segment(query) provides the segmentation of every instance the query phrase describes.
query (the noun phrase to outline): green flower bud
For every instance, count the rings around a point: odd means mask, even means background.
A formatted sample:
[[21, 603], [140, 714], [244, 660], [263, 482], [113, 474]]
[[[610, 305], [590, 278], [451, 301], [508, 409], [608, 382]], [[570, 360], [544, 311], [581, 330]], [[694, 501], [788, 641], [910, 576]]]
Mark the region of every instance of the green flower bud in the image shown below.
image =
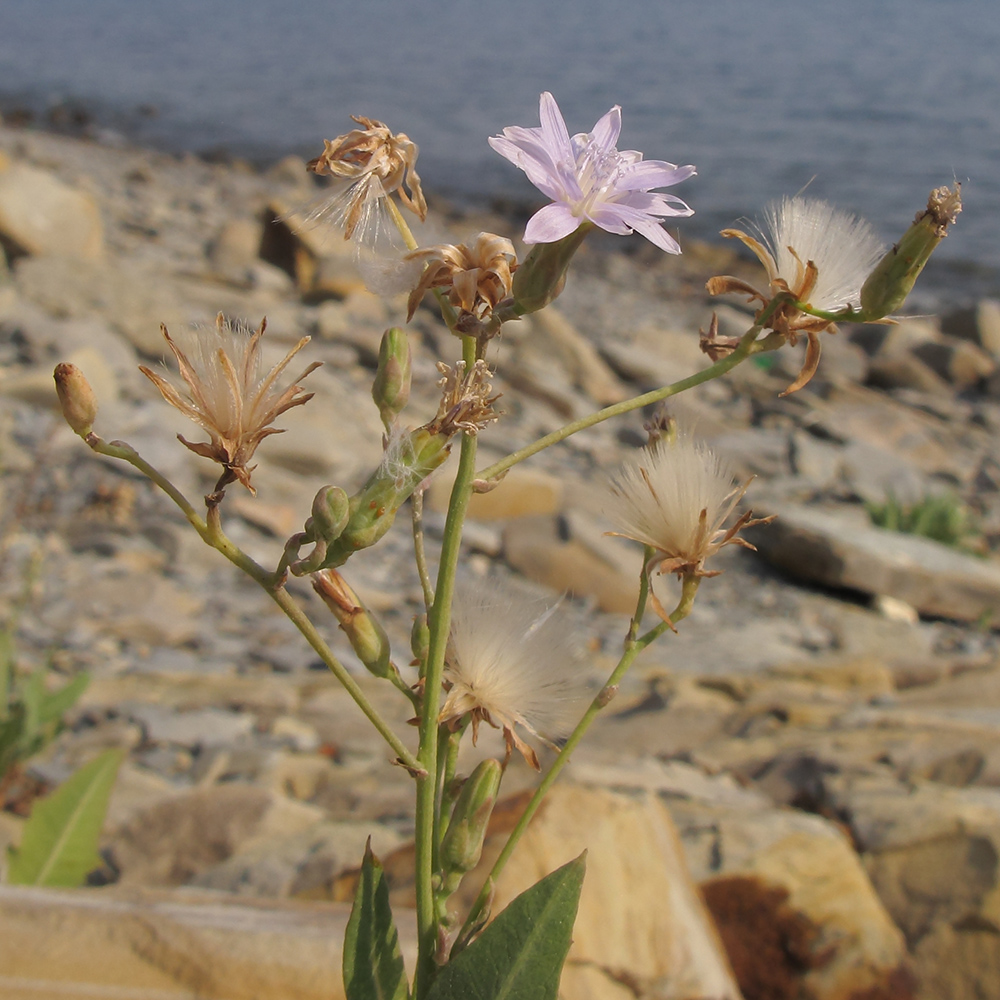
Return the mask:
[[931, 191], [926, 210], [918, 214], [914, 222], [897, 244], [893, 246], [872, 271], [861, 289], [861, 321], [873, 322], [889, 315], [901, 307], [933, 251], [946, 235], [949, 224], [954, 223], [961, 210], [960, 184], [956, 184], [954, 191], [944, 186]]
[[411, 376], [411, 352], [406, 333], [401, 328], [389, 328], [383, 335], [379, 350], [378, 368], [372, 389], [372, 396], [387, 430], [391, 430], [396, 419], [405, 407], [409, 399]]
[[390, 661], [390, 644], [385, 631], [381, 625], [368, 611], [353, 590], [335, 570], [327, 569], [313, 575], [313, 587], [336, 617], [342, 630], [348, 638], [354, 651], [364, 666], [376, 677], [387, 678], [393, 671]]
[[500, 312], [501, 320], [511, 319], [540, 310], [556, 299], [563, 289], [567, 270], [572, 258], [594, 225], [584, 222], [572, 233], [557, 242], [535, 244], [514, 275], [512, 290], [514, 302], [511, 308]]
[[327, 486], [320, 489], [314, 498], [311, 510], [312, 514], [311, 521], [306, 527], [311, 536], [331, 541], [340, 535], [348, 523], [350, 500], [345, 491], [339, 487]]
[[74, 365], [67, 363], [61, 363], [53, 370], [56, 390], [63, 415], [72, 430], [82, 438], [86, 438], [92, 431], [93, 424], [96, 419], [98, 407], [93, 391], [82, 371]]
[[445, 891], [449, 894], [457, 888], [462, 876], [474, 868], [479, 861], [489, 822], [496, 800], [503, 772], [500, 762], [491, 758], [481, 762], [466, 781], [453, 808], [450, 822], [441, 844], [440, 857]]

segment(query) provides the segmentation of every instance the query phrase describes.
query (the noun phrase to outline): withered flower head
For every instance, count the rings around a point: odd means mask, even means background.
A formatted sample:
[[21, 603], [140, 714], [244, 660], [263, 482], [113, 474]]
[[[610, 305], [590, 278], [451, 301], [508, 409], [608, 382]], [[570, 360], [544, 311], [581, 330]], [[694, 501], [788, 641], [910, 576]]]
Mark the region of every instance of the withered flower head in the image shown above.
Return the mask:
[[[628, 461], [612, 484], [608, 515], [620, 530], [609, 534], [630, 538], [654, 550], [645, 572], [674, 573], [680, 576], [711, 577], [722, 571], [705, 570], [705, 561], [726, 545], [734, 544], [753, 549], [738, 533], [745, 527], [763, 523], [770, 519], [751, 520], [751, 512], [743, 513], [728, 530], [722, 527], [750, 485], [734, 486], [733, 477], [726, 465], [706, 447], [682, 435], [662, 439], [643, 450], [641, 457]], [[650, 598], [658, 614], [669, 623], [669, 619], [652, 590]]]
[[344, 239], [350, 239], [369, 202], [397, 191], [403, 204], [423, 220], [426, 216], [427, 208], [415, 166], [419, 147], [403, 133], [392, 133], [383, 122], [359, 116], [351, 116], [361, 127], [331, 140], [324, 140], [324, 152], [306, 165], [308, 169], [320, 175], [328, 175], [346, 182], [323, 207], [312, 215], [317, 218], [333, 214], [344, 227]]
[[585, 678], [574, 660], [571, 625], [557, 615], [557, 607], [542, 607], [515, 594], [479, 585], [457, 589], [453, 605], [451, 630], [444, 677], [449, 690], [438, 721], [458, 726], [465, 715], [470, 717], [475, 742], [481, 721], [502, 731], [509, 757], [515, 748], [536, 771], [540, 764], [533, 748], [522, 739], [517, 730], [518, 726], [543, 742], [566, 735], [578, 712], [581, 698], [585, 693]]
[[420, 249], [407, 255], [407, 259], [427, 263], [418, 283], [409, 296], [407, 320], [411, 319], [425, 293], [434, 288], [445, 290], [449, 301], [458, 313], [457, 329], [462, 333], [474, 336], [483, 332], [493, 332], [490, 322], [497, 305], [511, 298], [513, 274], [517, 267], [515, 250], [508, 239], [489, 233], [479, 233], [471, 247], [466, 244], [454, 245], [442, 244]]
[[438, 383], [442, 390], [442, 397], [436, 416], [425, 428], [431, 433], [451, 435], [461, 431], [474, 435], [490, 423], [499, 419], [500, 413], [492, 407], [501, 394], [491, 395], [492, 387], [490, 381], [491, 373], [485, 361], [479, 359], [467, 373], [465, 361], [458, 361], [454, 369], [441, 362], [436, 365], [443, 376]]
[[764, 292], [735, 277], [721, 276], [710, 278], [706, 289], [713, 295], [739, 291], [763, 303], [758, 318], [782, 294], [790, 299], [771, 311], [765, 325], [794, 345], [803, 333], [809, 340], [805, 362], [799, 375], [782, 396], [801, 388], [814, 376], [822, 349], [818, 334], [833, 327], [836, 314], [848, 315], [860, 307], [860, 289], [883, 253], [883, 246], [867, 222], [817, 199], [787, 198], [768, 207], [759, 240], [738, 229], [723, 229], [722, 236], [738, 239], [751, 249], [765, 268], [769, 285]]
[[254, 468], [247, 465], [263, 438], [282, 431], [270, 426], [277, 417], [292, 407], [304, 404], [312, 397], [297, 384], [321, 364], [314, 361], [291, 385], [279, 390], [275, 384], [291, 360], [309, 341], [309, 337], [302, 338], [282, 360], [265, 374], [261, 373], [260, 342], [266, 327], [265, 319], [255, 332], [242, 325], [234, 327], [219, 313], [214, 329], [190, 330], [183, 336], [184, 348], [179, 346], [161, 324], [163, 335], [178, 364], [180, 375], [187, 387], [187, 392], [180, 391], [164, 378], [145, 366], [139, 368], [159, 389], [164, 399], [208, 432], [210, 439], [208, 443], [190, 442], [178, 434], [179, 439], [189, 449], [222, 465], [225, 470], [216, 486], [217, 492], [233, 481], [238, 481], [254, 494], [249, 477]]

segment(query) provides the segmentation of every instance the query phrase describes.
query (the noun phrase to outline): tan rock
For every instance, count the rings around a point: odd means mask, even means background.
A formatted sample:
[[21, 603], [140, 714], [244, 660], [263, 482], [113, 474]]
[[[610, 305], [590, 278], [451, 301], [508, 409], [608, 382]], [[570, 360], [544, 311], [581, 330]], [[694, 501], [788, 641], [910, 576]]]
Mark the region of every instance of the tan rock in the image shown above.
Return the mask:
[[[0, 991], [7, 1000], [64, 1000], [69, 996], [114, 997], [118, 1000], [188, 1000], [193, 997], [211, 1000], [343, 1000], [340, 952], [350, 908], [343, 904], [255, 902], [215, 892], [173, 892], [112, 888], [70, 891], [0, 886]], [[415, 931], [404, 913], [400, 922], [401, 941], [411, 969], [415, 950]]]
[[587, 870], [562, 987], [564, 996], [620, 1000], [622, 983], [663, 1000], [736, 1000], [740, 995], [712, 924], [687, 869], [681, 845], [668, 813], [654, 794], [625, 795], [565, 784], [555, 787], [517, 847], [514, 862], [504, 870], [498, 882], [494, 913], [503, 908], [512, 898], [545, 875], [587, 850]]
[[735, 810], [704, 807], [704, 822], [714, 821], [717, 838], [713, 856], [719, 860], [710, 879], [743, 875], [784, 891], [788, 908], [806, 918], [816, 931], [808, 950], [818, 961], [802, 978], [802, 987], [819, 1000], [844, 1000], [892, 983], [906, 959], [905, 941], [874, 890], [859, 859], [844, 835], [834, 825], [819, 817], [787, 810]]
[[51, 254], [91, 259], [101, 256], [103, 249], [103, 228], [98, 206], [90, 195], [70, 187], [48, 172], [20, 163], [15, 163], [0, 171], [0, 237], [18, 252], [33, 255]]
[[519, 519], [508, 524], [504, 532], [504, 553], [508, 562], [530, 579], [549, 587], [554, 591], [594, 597], [602, 611], [627, 614], [634, 612], [638, 589], [638, 574], [631, 579], [619, 571], [615, 566], [580, 539], [564, 539], [560, 535], [557, 518], [539, 516]]
[[[515, 467], [489, 492], [473, 495], [468, 508], [468, 518], [480, 521], [492, 521], [536, 515], [554, 514], [561, 509], [564, 497], [563, 481], [552, 475], [541, 471]], [[427, 502], [430, 508], [443, 513], [447, 511], [454, 477], [438, 476], [433, 479], [427, 494]]]

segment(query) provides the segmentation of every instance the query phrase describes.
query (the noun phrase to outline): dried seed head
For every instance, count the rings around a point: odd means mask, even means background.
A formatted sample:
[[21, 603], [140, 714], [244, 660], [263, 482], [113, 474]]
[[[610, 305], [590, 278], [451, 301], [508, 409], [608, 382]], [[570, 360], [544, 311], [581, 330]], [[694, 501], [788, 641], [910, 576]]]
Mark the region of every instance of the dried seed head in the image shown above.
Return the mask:
[[492, 395], [491, 373], [485, 361], [479, 359], [467, 373], [465, 361], [458, 361], [454, 369], [443, 363], [438, 363], [437, 367], [443, 376], [438, 383], [442, 389], [442, 398], [435, 418], [426, 427], [432, 433], [442, 433], [450, 436], [461, 431], [474, 435], [490, 423], [499, 419], [500, 413], [492, 407], [501, 394]]
[[250, 482], [252, 468], [247, 465], [263, 438], [282, 431], [271, 426], [276, 418], [290, 408], [306, 403], [312, 396], [297, 384], [321, 364], [311, 363], [292, 385], [280, 390], [275, 384], [293, 358], [311, 338], [302, 338], [285, 357], [266, 374], [261, 373], [260, 342], [266, 327], [265, 319], [253, 333], [243, 325], [234, 327], [219, 313], [214, 328], [188, 332], [182, 336], [184, 347], [179, 346], [162, 325], [161, 330], [176, 360], [187, 391], [179, 391], [166, 379], [143, 365], [139, 368], [157, 387], [166, 400], [209, 433], [210, 442], [190, 442], [178, 435], [182, 443], [191, 450], [222, 465], [224, 470], [216, 487], [216, 491], [237, 480], [255, 494]]
[[515, 250], [510, 240], [490, 233], [480, 233], [472, 245], [438, 245], [411, 252], [406, 259], [427, 263], [423, 273], [409, 297], [407, 319], [411, 319], [424, 294], [430, 289], [441, 288], [458, 314], [457, 330], [467, 335], [491, 334], [499, 328], [499, 323], [491, 323], [494, 310], [511, 299], [513, 274], [517, 267]]
[[351, 116], [361, 127], [330, 140], [324, 140], [324, 152], [306, 165], [308, 169], [320, 175], [329, 175], [349, 182], [351, 192], [344, 218], [344, 239], [349, 239], [361, 218], [363, 208], [369, 200], [397, 192], [403, 204], [423, 220], [426, 216], [427, 208], [415, 166], [419, 150], [417, 145], [403, 133], [393, 134], [385, 124], [379, 121], [358, 116]]

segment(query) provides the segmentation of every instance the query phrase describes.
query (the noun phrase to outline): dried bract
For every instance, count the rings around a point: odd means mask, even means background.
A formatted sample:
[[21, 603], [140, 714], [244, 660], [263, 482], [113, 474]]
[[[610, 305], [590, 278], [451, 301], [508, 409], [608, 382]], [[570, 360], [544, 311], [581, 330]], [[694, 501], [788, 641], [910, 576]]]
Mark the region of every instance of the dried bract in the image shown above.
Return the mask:
[[493, 405], [501, 394], [492, 395], [491, 373], [485, 361], [479, 359], [467, 373], [465, 361], [458, 361], [454, 369], [440, 362], [436, 365], [443, 376], [438, 383], [442, 389], [442, 397], [436, 416], [425, 428], [431, 433], [451, 435], [460, 431], [474, 435], [490, 423], [499, 419], [500, 413], [494, 409]]
[[234, 327], [219, 314], [214, 329], [191, 331], [183, 337], [184, 347], [179, 346], [162, 325], [161, 330], [176, 360], [187, 391], [179, 391], [169, 381], [145, 366], [139, 368], [159, 389], [164, 399], [208, 432], [210, 442], [190, 442], [178, 434], [179, 440], [192, 451], [223, 465], [224, 471], [216, 486], [217, 492], [237, 480], [253, 493], [250, 477], [253, 468], [247, 465], [263, 438], [282, 431], [270, 425], [280, 414], [311, 399], [313, 393], [304, 393], [299, 383], [321, 364], [311, 363], [292, 385], [280, 390], [275, 384], [292, 359], [309, 341], [309, 337], [302, 338], [285, 357], [266, 374], [261, 373], [260, 343], [266, 328], [266, 319], [253, 333], [245, 326]]
[[[641, 457], [626, 463], [612, 486], [608, 515], [620, 530], [610, 533], [632, 539], [654, 550], [645, 572], [674, 573], [679, 576], [710, 577], [721, 571], [705, 570], [705, 561], [726, 545], [734, 544], [753, 549], [752, 545], [737, 534], [745, 527], [768, 522], [770, 518], [753, 520], [749, 511], [741, 515], [729, 529], [722, 527], [749, 486], [749, 481], [741, 487], [734, 486], [732, 474], [724, 463], [705, 446], [679, 435], [672, 439], [664, 438], [644, 449]], [[651, 593], [651, 602], [665, 622], [669, 619], [655, 595]]]
[[516, 748], [533, 768], [540, 769], [536, 751], [517, 733], [517, 726], [545, 742], [565, 735], [577, 716], [585, 680], [574, 659], [570, 624], [556, 615], [556, 607], [545, 608], [512, 593], [480, 585], [458, 589], [454, 600], [451, 631], [444, 677], [449, 690], [438, 721], [458, 726], [466, 715], [470, 718], [475, 742], [481, 721], [502, 731], [509, 756]]
[[319, 175], [329, 175], [347, 182], [349, 186], [343, 213], [344, 238], [350, 239], [369, 200], [397, 192], [403, 204], [422, 220], [426, 217], [427, 207], [415, 167], [419, 147], [403, 133], [392, 133], [383, 122], [359, 116], [351, 116], [361, 127], [330, 140], [324, 140], [324, 152], [306, 165], [308, 169]]
[[420, 249], [409, 254], [407, 260], [424, 262], [426, 266], [418, 283], [409, 296], [407, 320], [411, 319], [425, 293], [434, 288], [441, 288], [458, 314], [457, 331], [470, 336], [489, 335], [499, 328], [498, 322], [492, 322], [494, 310], [511, 299], [513, 274], [517, 267], [516, 256], [511, 240], [489, 233], [480, 233], [471, 246], [442, 244]]

